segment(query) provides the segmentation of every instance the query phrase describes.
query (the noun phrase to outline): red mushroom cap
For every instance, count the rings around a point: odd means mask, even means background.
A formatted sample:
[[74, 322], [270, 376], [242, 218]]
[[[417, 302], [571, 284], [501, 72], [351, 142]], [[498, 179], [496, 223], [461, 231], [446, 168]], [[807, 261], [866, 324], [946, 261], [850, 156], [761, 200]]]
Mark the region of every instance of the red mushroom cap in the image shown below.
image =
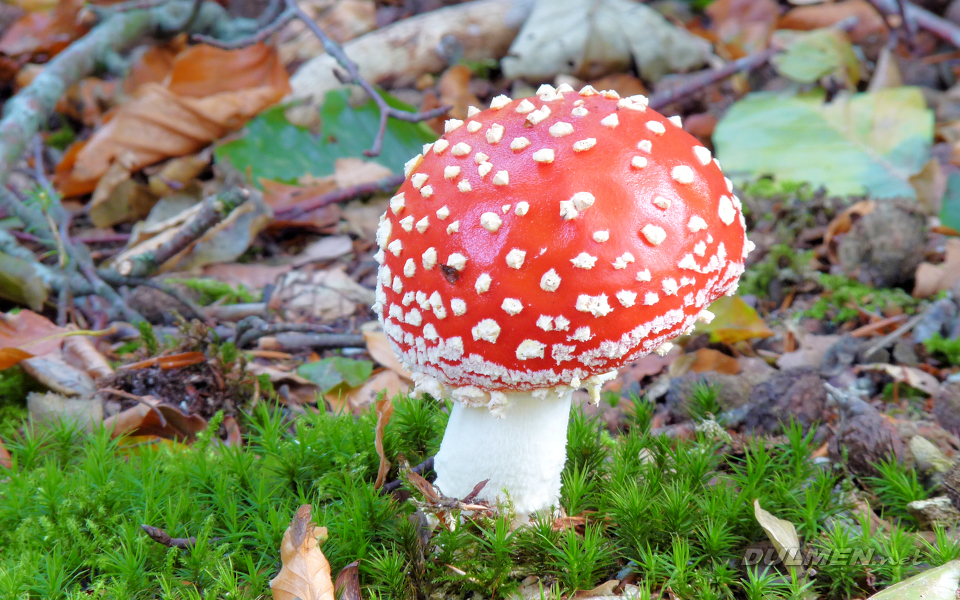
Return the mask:
[[525, 390], [570, 385], [610, 371], [657, 348], [690, 328], [715, 298], [735, 290], [748, 248], [740, 203], [709, 151], [679, 126], [679, 118], [668, 119], [648, 108], [644, 97], [619, 98], [616, 93], [543, 86], [539, 97], [517, 100], [497, 96], [486, 111], [471, 110], [467, 121], [448, 120], [445, 135], [408, 164], [408, 176], [382, 218], [378, 234], [380, 267], [376, 309], [401, 361], [422, 380], [489, 391]]

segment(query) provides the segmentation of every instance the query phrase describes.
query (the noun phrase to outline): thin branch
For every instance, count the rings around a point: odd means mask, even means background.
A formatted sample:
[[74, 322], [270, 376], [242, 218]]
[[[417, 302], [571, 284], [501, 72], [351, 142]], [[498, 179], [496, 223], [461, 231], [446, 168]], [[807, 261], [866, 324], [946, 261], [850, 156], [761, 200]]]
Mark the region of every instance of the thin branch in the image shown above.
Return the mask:
[[372, 194], [378, 192], [388, 192], [396, 189], [406, 178], [402, 175], [391, 175], [376, 181], [352, 186], [309, 198], [289, 207], [276, 212], [275, 219], [295, 219], [305, 214], [331, 204], [347, 201], [358, 197]]
[[141, 278], [153, 273], [169, 260], [184, 250], [198, 239], [207, 231], [218, 223], [237, 206], [243, 203], [249, 197], [249, 192], [240, 188], [232, 187], [206, 199], [200, 209], [191, 220], [184, 224], [175, 235], [152, 251], [122, 262], [117, 267], [117, 271], [120, 275]]
[[133, 287], [140, 286], [149, 287], [157, 290], [169, 296], [184, 306], [188, 312], [188, 317], [198, 319], [204, 322], [209, 322], [204, 310], [176, 288], [165, 283], [145, 278], [122, 276], [114, 272], [106, 270], [97, 271], [105, 281], [115, 286], [124, 286]]
[[677, 101], [740, 72], [751, 71], [764, 65], [780, 50], [776, 48], [769, 48], [758, 53], [732, 61], [720, 68], [704, 71], [693, 76], [677, 87], [653, 94], [648, 102], [651, 109], [658, 110], [671, 103]]
[[[424, 462], [411, 468], [410, 471], [426, 478], [426, 475], [433, 471], [434, 465], [434, 457], [432, 456], [427, 458]], [[400, 478], [383, 485], [379, 491], [381, 495], [384, 495], [392, 492], [402, 487], [403, 482]]]
[[902, 11], [902, 17], [905, 21], [927, 30], [956, 47], [960, 47], [960, 27], [906, 0], [894, 0], [875, 0], [875, 4], [884, 12], [888, 14]]
[[283, 12], [273, 21], [262, 26], [255, 34], [231, 41], [224, 41], [212, 36], [197, 34], [190, 37], [195, 42], [203, 43], [223, 49], [232, 50], [241, 48], [252, 45], [265, 40], [281, 29], [288, 23], [297, 17], [296, 13], [288, 9]]
[[238, 323], [234, 335], [235, 346], [239, 349], [262, 337], [287, 332], [329, 334], [332, 330], [328, 325], [292, 323], [279, 323], [271, 324], [256, 316], [251, 316], [243, 319]]

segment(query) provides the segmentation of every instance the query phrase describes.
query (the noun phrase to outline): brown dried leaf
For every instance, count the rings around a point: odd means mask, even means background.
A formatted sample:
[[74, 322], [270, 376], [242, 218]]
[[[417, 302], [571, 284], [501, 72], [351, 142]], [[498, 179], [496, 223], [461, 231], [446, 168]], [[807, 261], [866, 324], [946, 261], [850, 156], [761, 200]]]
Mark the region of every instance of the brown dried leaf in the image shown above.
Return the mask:
[[876, 203], [871, 200], [865, 200], [856, 203], [845, 210], [834, 218], [828, 225], [824, 237], [824, 245], [826, 246], [828, 256], [832, 264], [839, 264], [838, 247], [839, 245], [836, 236], [849, 232], [854, 222], [858, 219], [874, 211], [876, 207]]
[[61, 0], [53, 10], [42, 12], [30, 13], [22, 17], [6, 30], [0, 40], [0, 53], [13, 56], [44, 54], [51, 58], [88, 31], [89, 27], [79, 20], [80, 11], [85, 4], [85, 0]]
[[29, 310], [21, 310], [18, 314], [12, 315], [0, 313], [0, 370], [6, 369], [32, 356], [41, 356], [56, 351], [62, 343], [62, 336], [69, 332], [65, 329], [59, 327], [44, 317]]
[[441, 105], [449, 105], [453, 107], [450, 112], [440, 119], [451, 118], [466, 119], [468, 106], [480, 107], [481, 103], [477, 96], [470, 91], [469, 85], [472, 74], [469, 68], [464, 65], [456, 65], [449, 68], [441, 75], [438, 85]]
[[709, 5], [706, 11], [713, 21], [713, 29], [721, 41], [731, 50], [735, 48], [739, 50], [739, 56], [731, 56], [734, 58], [758, 52], [767, 48], [772, 33], [776, 27], [779, 16], [779, 6], [774, 0], [718, 0]]
[[334, 588], [331, 576], [330, 565], [318, 546], [318, 537], [326, 537], [326, 528], [318, 527], [311, 522], [311, 505], [301, 505], [283, 536], [280, 550], [282, 567], [276, 578], [270, 581], [270, 585], [274, 600], [335, 600]]
[[362, 600], [358, 577], [358, 561], [354, 561], [343, 568], [337, 577], [335, 584], [335, 591], [337, 600]]
[[394, 372], [390, 370], [380, 370], [366, 381], [362, 386], [351, 389], [341, 396], [330, 394], [324, 396], [334, 407], [342, 403], [356, 414], [374, 404], [381, 393], [386, 393], [386, 397], [391, 398], [397, 395], [409, 392], [411, 386]]
[[373, 357], [376, 362], [393, 371], [408, 381], [412, 381], [412, 376], [407, 370], [403, 368], [396, 356], [388, 339], [377, 321], [371, 321], [361, 326], [362, 334], [366, 343], [369, 354]]
[[376, 403], [376, 411], [377, 419], [375, 433], [375, 446], [379, 459], [379, 465], [377, 477], [375, 483], [375, 489], [379, 489], [385, 482], [390, 469], [391, 465], [385, 454], [383, 443], [383, 438], [387, 424], [392, 416], [394, 409], [391, 398], [384, 394]]
[[935, 377], [917, 368], [888, 364], [877, 363], [873, 364], [860, 365], [856, 367], [856, 371], [881, 371], [886, 373], [898, 383], [903, 383], [923, 392], [931, 396], [936, 396], [940, 389], [940, 383]]
[[262, 43], [239, 50], [225, 51], [201, 45], [192, 47], [178, 56], [166, 84], [144, 83], [136, 92], [133, 98], [108, 116], [103, 125], [89, 140], [72, 145], [56, 170], [56, 184], [63, 195], [80, 195], [94, 190], [98, 181], [107, 171], [111, 163], [127, 152], [132, 154], [131, 170], [136, 170], [164, 159], [196, 152], [208, 144], [241, 127], [249, 119], [284, 97], [289, 91], [286, 73], [274, 50]]
[[305, 317], [311, 317], [324, 321], [331, 321], [354, 314], [358, 304], [370, 306], [375, 300], [373, 291], [358, 284], [344, 272], [342, 266], [312, 273], [296, 271], [287, 274], [277, 287], [271, 299], [270, 308], [281, 310], [287, 319], [296, 320]]
[[877, 36], [886, 33], [887, 29], [883, 19], [867, 0], [846, 0], [836, 3], [825, 3], [807, 6], [800, 6], [791, 10], [779, 19], [778, 28], [808, 31], [832, 26], [849, 17], [856, 17], [856, 23], [849, 33], [851, 40], [855, 43], [860, 43], [872, 36]]
[[0, 439], [0, 468], [12, 469], [12, 457], [8, 450], [4, 446], [2, 439]]
[[717, 350], [709, 348], [702, 348], [693, 353], [694, 361], [690, 365], [688, 371], [699, 373], [710, 371], [731, 375], [737, 375], [740, 371], [740, 365], [737, 360]]
[[916, 271], [915, 280], [915, 286], [912, 295], [918, 298], [930, 297], [940, 291], [950, 290], [960, 282], [960, 239], [952, 238], [946, 242], [945, 259], [943, 263], [935, 265], [927, 262], [921, 263]]

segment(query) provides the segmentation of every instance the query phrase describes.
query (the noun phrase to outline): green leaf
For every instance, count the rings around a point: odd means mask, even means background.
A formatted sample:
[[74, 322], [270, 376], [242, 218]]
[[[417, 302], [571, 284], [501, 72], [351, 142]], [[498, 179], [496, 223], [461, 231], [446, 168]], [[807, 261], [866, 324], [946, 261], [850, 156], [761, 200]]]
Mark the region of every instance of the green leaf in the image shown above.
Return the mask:
[[779, 31], [774, 35], [787, 50], [771, 58], [771, 62], [779, 73], [785, 77], [803, 83], [813, 83], [825, 76], [834, 74], [849, 87], [860, 81], [860, 68], [859, 61], [848, 38], [844, 32], [834, 29], [819, 29], [809, 32]]
[[946, 190], [942, 202], [941, 210], [939, 216], [942, 225], [949, 227], [960, 232], [960, 173], [953, 172], [948, 177]]
[[298, 374], [317, 384], [321, 389], [322, 393], [326, 393], [342, 384], [352, 388], [361, 386], [370, 377], [373, 367], [373, 363], [365, 360], [355, 360], [342, 357], [332, 357], [301, 365], [297, 370]]
[[[241, 172], [248, 172], [254, 182], [264, 179], [293, 183], [305, 175], [321, 177], [333, 174], [335, 161], [339, 158], [350, 157], [366, 158], [362, 153], [371, 147], [379, 126], [379, 111], [372, 99], [357, 107], [349, 106], [349, 90], [342, 89], [328, 92], [321, 110], [322, 128], [319, 134], [288, 122], [283, 106], [268, 109], [249, 122], [241, 138], [218, 145], [214, 151], [217, 161], [228, 161]], [[389, 119], [380, 155], [369, 159], [390, 169], [395, 173], [402, 173], [404, 164], [412, 157], [421, 152], [423, 144], [434, 141], [438, 136], [423, 123], [411, 123]], [[388, 105], [411, 112], [416, 110], [383, 92]]]
[[908, 179], [921, 170], [929, 157], [933, 134], [933, 112], [929, 110], [919, 89], [903, 87], [873, 93], [842, 94], [829, 104], [824, 104], [822, 91], [791, 97], [766, 92], [750, 94], [732, 106], [715, 131], [714, 142], [718, 159], [729, 177], [742, 181], [766, 175], [781, 179], [810, 182], [816, 186], [824, 185], [830, 193], [840, 195], [868, 194], [874, 198], [917, 197]]

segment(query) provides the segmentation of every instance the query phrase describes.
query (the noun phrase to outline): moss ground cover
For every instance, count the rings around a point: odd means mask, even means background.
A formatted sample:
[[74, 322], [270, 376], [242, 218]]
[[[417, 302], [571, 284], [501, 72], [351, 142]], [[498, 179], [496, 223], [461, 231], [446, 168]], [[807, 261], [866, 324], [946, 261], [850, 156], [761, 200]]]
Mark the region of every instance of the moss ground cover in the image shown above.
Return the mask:
[[[813, 589], [822, 598], [851, 598], [914, 574], [924, 567], [939, 565], [960, 553], [944, 536], [940, 544], [916, 545], [906, 520], [891, 533], [870, 533], [850, 510], [852, 483], [840, 468], [811, 461], [813, 437], [792, 426], [781, 439], [748, 441], [736, 451], [723, 439], [674, 440], [648, 433], [642, 410], [631, 431], [614, 437], [577, 409], [572, 416], [562, 501], [568, 528], [546, 518], [522, 529], [510, 529], [508, 517], [467, 519], [453, 530], [429, 526], [430, 519], [401, 497], [417, 491], [409, 485], [402, 495], [381, 495], [373, 486], [379, 462], [374, 447], [375, 415], [310, 414], [292, 418], [282, 410], [259, 405], [245, 421], [245, 446], [228, 448], [206, 433], [192, 447], [111, 439], [107, 432], [83, 433], [68, 425], [19, 435], [6, 443], [13, 456], [13, 468], [0, 470], [0, 598], [269, 598], [268, 582], [279, 569], [278, 547], [284, 530], [299, 503], [312, 503], [316, 522], [328, 528], [329, 537], [322, 547], [335, 573], [357, 559], [365, 598], [509, 597], [530, 574], [538, 577], [545, 598], [591, 588], [610, 579], [628, 578], [654, 597], [667, 587], [684, 598], [789, 598]], [[811, 579], [741, 567], [745, 549], [765, 539], [751, 505], [758, 498], [766, 510], [795, 524], [805, 547], [826, 555], [835, 549], [868, 547], [887, 560], [882, 569], [870, 564], [827, 564]], [[416, 464], [436, 451], [447, 418], [443, 404], [396, 398], [396, 411], [384, 434], [387, 456]], [[867, 484], [876, 488], [875, 500], [897, 502], [904, 493], [918, 493], [893, 463]], [[197, 536], [191, 550], [168, 548], [148, 539], [140, 524], [157, 526], [175, 537]]]

